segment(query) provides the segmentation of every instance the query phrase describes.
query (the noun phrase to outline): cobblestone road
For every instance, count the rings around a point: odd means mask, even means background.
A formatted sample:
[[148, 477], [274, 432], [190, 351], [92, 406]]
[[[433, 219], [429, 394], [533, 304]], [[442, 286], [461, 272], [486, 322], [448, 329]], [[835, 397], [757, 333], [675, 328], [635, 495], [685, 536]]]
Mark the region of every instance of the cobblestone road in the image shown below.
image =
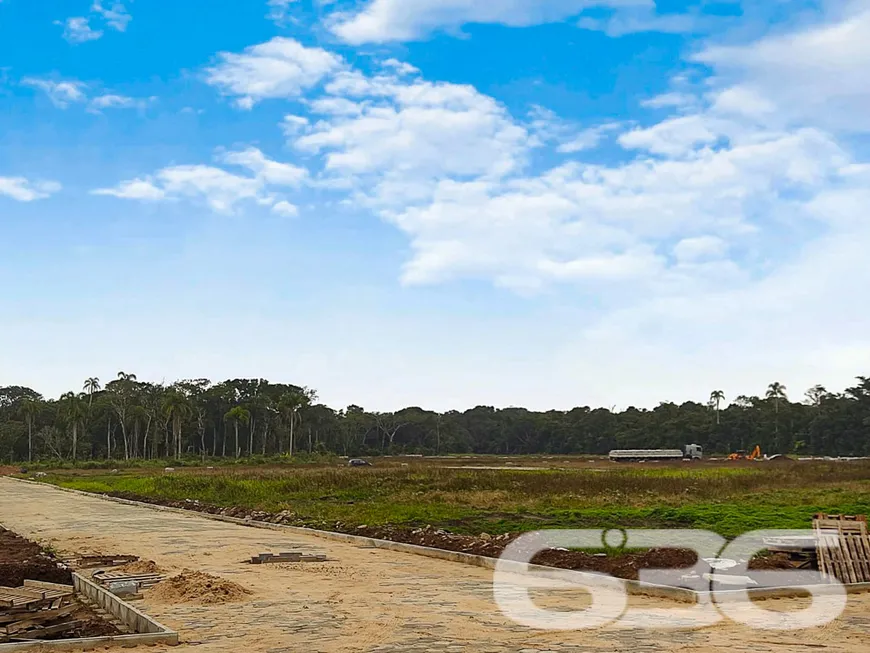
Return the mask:
[[[870, 651], [870, 594], [851, 596], [846, 612], [835, 622], [821, 629], [780, 634], [754, 630], [728, 621], [705, 629], [684, 631], [647, 631], [610, 628], [562, 633], [532, 631], [508, 621], [493, 604], [490, 570], [402, 553], [379, 550], [292, 533], [256, 529], [209, 520], [195, 514], [175, 514], [64, 492], [57, 489], [0, 478], [0, 523], [11, 530], [69, 552], [92, 551], [131, 554], [155, 561], [169, 573], [190, 567], [236, 581], [253, 592], [247, 601], [214, 606], [164, 605], [146, 597], [137, 605], [160, 621], [179, 630], [183, 643], [178, 650], [195, 647], [199, 651], [233, 651], [237, 653], [325, 653], [337, 651], [407, 652], [512, 652], [685, 651], [782, 652], [824, 648], [828, 653]], [[243, 562], [255, 553], [292, 549], [327, 554], [330, 562], [252, 566]], [[786, 610], [805, 604], [795, 599], [763, 602], [765, 608]], [[678, 607], [670, 602], [632, 597], [633, 604], [643, 607]]]

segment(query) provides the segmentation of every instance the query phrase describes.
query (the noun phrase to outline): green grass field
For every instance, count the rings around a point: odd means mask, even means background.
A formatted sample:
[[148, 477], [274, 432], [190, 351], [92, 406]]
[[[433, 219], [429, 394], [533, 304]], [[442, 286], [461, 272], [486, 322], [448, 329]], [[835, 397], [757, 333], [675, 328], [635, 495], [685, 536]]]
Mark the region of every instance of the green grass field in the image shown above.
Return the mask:
[[474, 534], [484, 531], [491, 534], [549, 528], [600, 527], [705, 528], [729, 537], [760, 528], [809, 528], [814, 512], [870, 514], [870, 461], [842, 462], [761, 463], [752, 465], [715, 465], [667, 467], [620, 467], [603, 463], [591, 468], [533, 471], [448, 469], [436, 463], [422, 461], [400, 467], [348, 468], [335, 465], [318, 467], [184, 469], [169, 473], [151, 470], [126, 470], [116, 473], [56, 470], [42, 480], [65, 487], [99, 493], [122, 494], [166, 500], [194, 500], [223, 507], [236, 506], [271, 512], [290, 510], [305, 524], [322, 527], [339, 522], [346, 525], [432, 526], [459, 533]]

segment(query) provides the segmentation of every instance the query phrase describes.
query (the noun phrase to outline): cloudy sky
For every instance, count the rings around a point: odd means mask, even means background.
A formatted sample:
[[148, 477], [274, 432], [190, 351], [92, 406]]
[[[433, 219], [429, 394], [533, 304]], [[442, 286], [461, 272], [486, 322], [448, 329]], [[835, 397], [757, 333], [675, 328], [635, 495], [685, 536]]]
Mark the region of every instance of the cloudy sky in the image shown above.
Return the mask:
[[588, 405], [653, 407], [662, 400], [704, 400], [713, 388], [736, 394], [761, 394], [771, 380], [784, 383], [795, 401], [815, 382], [839, 390], [870, 368], [870, 0], [183, 0], [0, 0], [0, 339], [0, 384], [28, 384], [52, 397], [95, 374], [106, 380], [122, 369], [147, 379], [263, 377], [315, 387], [325, 403], [387, 410], [415, 404], [434, 409], [519, 405], [540, 409]]

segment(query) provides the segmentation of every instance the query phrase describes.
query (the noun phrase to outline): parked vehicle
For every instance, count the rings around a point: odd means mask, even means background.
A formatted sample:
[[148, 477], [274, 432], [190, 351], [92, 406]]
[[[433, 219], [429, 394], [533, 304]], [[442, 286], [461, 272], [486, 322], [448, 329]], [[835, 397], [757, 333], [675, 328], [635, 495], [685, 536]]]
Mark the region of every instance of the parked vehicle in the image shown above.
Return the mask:
[[679, 449], [637, 449], [615, 450], [610, 451], [609, 456], [610, 460], [620, 462], [686, 460], [698, 460], [703, 458], [703, 449], [700, 445], [694, 444], [688, 444]]
[[373, 466], [368, 461], [361, 459], [351, 459], [348, 463], [349, 466], [359, 467], [364, 466]]

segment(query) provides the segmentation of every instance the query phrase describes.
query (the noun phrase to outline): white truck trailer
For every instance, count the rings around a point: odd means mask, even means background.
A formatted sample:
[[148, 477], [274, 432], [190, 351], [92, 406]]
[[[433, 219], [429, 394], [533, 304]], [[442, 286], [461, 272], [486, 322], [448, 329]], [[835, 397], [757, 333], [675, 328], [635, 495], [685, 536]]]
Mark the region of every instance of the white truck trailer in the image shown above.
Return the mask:
[[659, 461], [700, 460], [703, 456], [703, 449], [700, 445], [692, 444], [688, 444], [679, 449], [636, 449], [614, 450], [610, 451], [609, 456], [610, 460], [618, 462]]

